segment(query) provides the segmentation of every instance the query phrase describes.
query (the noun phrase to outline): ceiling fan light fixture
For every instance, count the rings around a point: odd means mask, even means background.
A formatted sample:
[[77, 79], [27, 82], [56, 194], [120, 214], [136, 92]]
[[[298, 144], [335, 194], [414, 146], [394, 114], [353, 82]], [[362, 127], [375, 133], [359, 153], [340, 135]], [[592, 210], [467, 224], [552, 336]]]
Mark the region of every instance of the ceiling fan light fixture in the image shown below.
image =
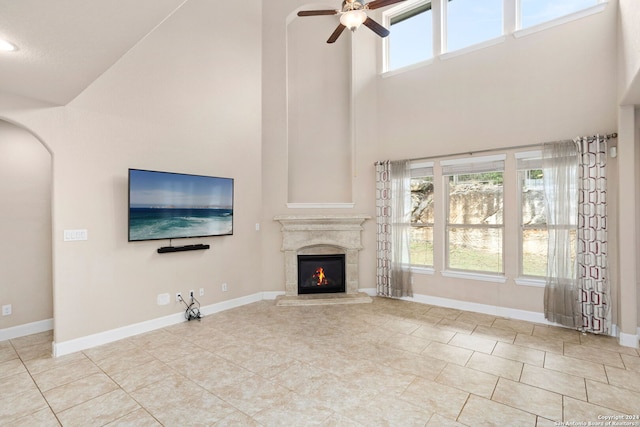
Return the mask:
[[367, 16], [365, 12], [361, 10], [353, 10], [343, 13], [340, 17], [340, 23], [352, 31], [356, 30], [364, 23], [367, 18]]
[[17, 50], [17, 47], [11, 43], [1, 38], [0, 39], [0, 51], [7, 52], [9, 52]]

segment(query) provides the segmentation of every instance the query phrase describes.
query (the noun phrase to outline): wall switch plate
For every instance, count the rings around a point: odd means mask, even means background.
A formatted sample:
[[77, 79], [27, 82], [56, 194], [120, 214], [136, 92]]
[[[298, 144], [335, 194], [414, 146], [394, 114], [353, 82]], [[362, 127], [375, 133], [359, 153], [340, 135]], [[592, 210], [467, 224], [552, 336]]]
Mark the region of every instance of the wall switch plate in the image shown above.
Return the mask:
[[157, 297], [157, 304], [160, 305], [168, 305], [170, 302], [170, 297], [169, 293], [165, 293], [163, 294], [159, 294]]
[[256, 223], [255, 226], [255, 230], [258, 231], [260, 230], [260, 223]]
[[2, 316], [7, 316], [12, 314], [12, 304], [2, 305]]
[[200, 288], [199, 291], [199, 296], [202, 296], [200, 297], [204, 296], [205, 291], [204, 288]]
[[64, 230], [64, 234], [63, 235], [64, 241], [84, 241], [88, 240], [88, 231], [85, 229], [78, 229], [76, 230]]
[[227, 283], [223, 283], [222, 286], [222, 290], [223, 292], [227, 292], [228, 291], [228, 287]]

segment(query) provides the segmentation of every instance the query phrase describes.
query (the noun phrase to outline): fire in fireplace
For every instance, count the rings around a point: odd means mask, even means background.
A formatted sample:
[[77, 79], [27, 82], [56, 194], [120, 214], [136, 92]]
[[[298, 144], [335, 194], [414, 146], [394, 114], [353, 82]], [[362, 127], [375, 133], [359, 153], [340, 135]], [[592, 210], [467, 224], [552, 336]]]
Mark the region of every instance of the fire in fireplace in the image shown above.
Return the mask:
[[332, 254], [330, 255], [298, 255], [298, 294], [335, 293], [345, 292], [345, 254]]

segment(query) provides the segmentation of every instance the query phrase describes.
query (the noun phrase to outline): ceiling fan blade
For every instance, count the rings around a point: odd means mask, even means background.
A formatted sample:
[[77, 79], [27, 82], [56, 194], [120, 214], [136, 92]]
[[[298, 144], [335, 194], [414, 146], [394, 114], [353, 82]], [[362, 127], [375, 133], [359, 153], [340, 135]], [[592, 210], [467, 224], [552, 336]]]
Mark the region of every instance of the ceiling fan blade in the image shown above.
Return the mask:
[[379, 8], [388, 6], [406, 0], [375, 0], [368, 3], [366, 4], [366, 8], [372, 10]]
[[363, 24], [369, 28], [381, 37], [385, 37], [389, 35], [391, 33], [387, 29], [369, 17], [367, 17]]
[[331, 35], [327, 41], [327, 43], [334, 43], [338, 38], [346, 27], [342, 24], [339, 24], [338, 26]]
[[296, 14], [299, 16], [310, 16], [329, 15], [334, 15], [338, 13], [338, 11], [336, 10], [312, 10], [308, 11], [300, 11]]

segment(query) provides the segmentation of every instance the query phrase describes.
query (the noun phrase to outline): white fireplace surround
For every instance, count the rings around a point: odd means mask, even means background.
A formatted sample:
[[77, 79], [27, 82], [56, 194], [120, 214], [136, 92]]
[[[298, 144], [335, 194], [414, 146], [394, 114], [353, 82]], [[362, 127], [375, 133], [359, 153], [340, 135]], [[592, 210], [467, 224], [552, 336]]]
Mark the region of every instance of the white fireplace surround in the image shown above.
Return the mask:
[[345, 294], [350, 295], [358, 294], [359, 285], [358, 280], [359, 274], [358, 269], [359, 265], [358, 258], [359, 252], [362, 248], [361, 238], [362, 224], [371, 216], [355, 214], [351, 215], [291, 215], [277, 216], [273, 219], [282, 224], [282, 250], [285, 255], [285, 296], [298, 296], [298, 255], [345, 254]]

